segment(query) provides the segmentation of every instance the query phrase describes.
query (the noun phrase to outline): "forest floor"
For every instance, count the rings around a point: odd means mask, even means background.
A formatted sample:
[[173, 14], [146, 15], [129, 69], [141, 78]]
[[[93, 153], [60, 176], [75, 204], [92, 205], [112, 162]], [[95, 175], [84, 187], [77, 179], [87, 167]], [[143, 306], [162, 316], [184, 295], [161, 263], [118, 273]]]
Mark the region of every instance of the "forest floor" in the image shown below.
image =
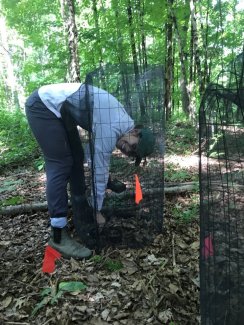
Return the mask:
[[[59, 324], [63, 325], [74, 324], [101, 325], [109, 324], [120, 325], [169, 324], [174, 325], [199, 324], [200, 320], [199, 303], [199, 225], [198, 210], [194, 210], [190, 220], [185, 221], [177, 216], [174, 211], [179, 212], [182, 206], [191, 199], [191, 193], [167, 194], [165, 201], [163, 232], [155, 238], [152, 244], [146, 247], [138, 249], [123, 249], [109, 248], [85, 261], [67, 260], [62, 258], [56, 262], [56, 270], [53, 274], [42, 273], [42, 265], [45, 246], [49, 238], [48, 215], [47, 211], [38, 211], [30, 213], [20, 213], [13, 215], [2, 215], [0, 226], [0, 258], [1, 262], [0, 277], [1, 284], [0, 303], [0, 324]], [[0, 192], [1, 200], [13, 200], [12, 205], [23, 203], [22, 197], [25, 203], [40, 202], [45, 202], [45, 176], [43, 172], [37, 172], [33, 167], [22, 167], [17, 169], [9, 170], [0, 176], [0, 182], [5, 185]], [[183, 157], [170, 156], [165, 159], [166, 171], [168, 166], [172, 171], [172, 164], [180, 166], [191, 175], [196, 176], [198, 172], [198, 157], [193, 155]], [[62, 290], [63, 281], [69, 284], [66, 290]], [[85, 283], [86, 289], [78, 286], [80, 282]]]

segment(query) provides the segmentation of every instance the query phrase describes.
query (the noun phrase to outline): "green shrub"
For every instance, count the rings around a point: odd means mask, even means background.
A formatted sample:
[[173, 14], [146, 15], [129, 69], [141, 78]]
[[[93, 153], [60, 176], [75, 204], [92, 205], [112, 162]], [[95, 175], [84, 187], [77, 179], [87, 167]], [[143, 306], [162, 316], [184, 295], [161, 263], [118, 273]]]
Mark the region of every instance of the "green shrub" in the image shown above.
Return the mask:
[[100, 266], [104, 267], [107, 271], [114, 272], [121, 270], [123, 268], [123, 264], [122, 262], [118, 260], [105, 257], [103, 257], [100, 255], [94, 255], [90, 260], [94, 262], [96, 263], [94, 264], [100, 264]]
[[0, 171], [10, 166], [14, 166], [14, 167], [22, 165], [32, 161], [35, 157], [39, 156], [39, 152], [37, 143], [34, 138], [28, 125], [27, 120], [25, 116], [22, 111], [18, 109], [13, 112], [9, 112], [3, 109], [0, 112], [0, 152], [1, 156], [0, 165]]
[[197, 181], [198, 179], [197, 175], [187, 169], [181, 168], [179, 165], [179, 164], [168, 163], [165, 167], [164, 177], [166, 182], [179, 182]]
[[166, 126], [166, 138], [167, 152], [170, 154], [182, 154], [186, 155], [190, 154], [195, 151], [198, 147], [198, 135], [196, 127], [192, 125], [189, 121], [185, 121], [181, 122], [170, 121]]
[[191, 222], [195, 220], [199, 217], [199, 194], [195, 193], [191, 195], [190, 199], [184, 201], [184, 203], [180, 202], [174, 205], [171, 210], [172, 216], [178, 220], [178, 222], [182, 222], [186, 223]]

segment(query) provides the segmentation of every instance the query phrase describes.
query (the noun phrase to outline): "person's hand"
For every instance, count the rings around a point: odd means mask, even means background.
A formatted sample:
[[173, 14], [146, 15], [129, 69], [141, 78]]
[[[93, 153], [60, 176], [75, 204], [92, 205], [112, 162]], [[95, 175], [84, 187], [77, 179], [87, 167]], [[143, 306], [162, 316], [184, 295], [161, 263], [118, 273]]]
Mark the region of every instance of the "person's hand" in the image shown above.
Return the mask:
[[111, 179], [110, 175], [108, 181], [107, 185], [107, 189], [109, 189], [116, 193], [121, 193], [125, 191], [126, 189], [126, 185], [120, 181], [116, 179], [112, 180]]
[[100, 211], [99, 210], [96, 214], [96, 220], [99, 227], [103, 227], [106, 222], [106, 220]]

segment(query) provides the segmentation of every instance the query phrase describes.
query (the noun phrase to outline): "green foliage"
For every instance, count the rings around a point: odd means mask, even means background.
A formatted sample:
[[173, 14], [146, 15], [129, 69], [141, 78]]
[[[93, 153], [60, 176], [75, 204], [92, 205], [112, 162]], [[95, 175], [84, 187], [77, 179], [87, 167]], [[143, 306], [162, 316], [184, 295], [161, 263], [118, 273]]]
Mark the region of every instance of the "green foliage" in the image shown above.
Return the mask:
[[167, 182], [181, 182], [192, 181], [196, 180], [196, 175], [190, 172], [189, 170], [180, 168], [179, 165], [171, 164], [167, 164], [164, 174], [165, 180]]
[[122, 262], [117, 260], [105, 257], [103, 257], [99, 255], [94, 255], [90, 260], [95, 262], [97, 264], [103, 267], [108, 271], [113, 272], [121, 270], [123, 267], [123, 266]]
[[31, 161], [37, 156], [39, 155], [37, 144], [33, 137], [28, 125], [26, 118], [20, 110], [16, 110], [15, 112], [8, 112], [4, 110], [0, 110], [0, 151], [1, 155], [0, 166], [0, 171], [10, 165], [18, 166]]
[[91, 260], [89, 261], [92, 261], [96, 263], [96, 264], [102, 262], [103, 258], [101, 255], [95, 255], [89, 259]]
[[[243, 48], [243, 34], [242, 27], [244, 23], [243, 10], [237, 10], [238, 1], [195, 1], [197, 34], [195, 38], [199, 43], [193, 48], [190, 2], [181, 0], [175, 2], [171, 6], [169, 1], [164, 0], [144, 1], [130, 1], [132, 12], [131, 26], [128, 22], [128, 0], [95, 1], [96, 11], [90, 0], [75, 2], [75, 18], [78, 34], [78, 52], [81, 65], [81, 80], [84, 80], [86, 73], [105, 63], [117, 64], [123, 62], [132, 62], [136, 54], [137, 64], [164, 64], [167, 60], [167, 47], [171, 44], [174, 49], [171, 54], [173, 62], [172, 69], [172, 111], [174, 118], [170, 126], [177, 121], [189, 120], [189, 116], [183, 117], [179, 115], [182, 111], [182, 64], [179, 59], [180, 44], [185, 57], [184, 63], [187, 85], [191, 98], [191, 106], [197, 111], [200, 102], [198, 65], [196, 54], [199, 54], [200, 68], [207, 83], [215, 78], [219, 73]], [[28, 94], [39, 86], [48, 83], [65, 82], [70, 60], [70, 54], [67, 46], [69, 41], [65, 28], [65, 22], [61, 12], [61, 6], [59, 1], [26, 0], [1, 0], [1, 13], [4, 17], [11, 33], [12, 39], [8, 39], [10, 54], [17, 84], [24, 88], [25, 94]], [[187, 143], [177, 147], [177, 138], [181, 136], [176, 129], [167, 131], [175, 132], [174, 153], [189, 153], [188, 149], [195, 149], [195, 136], [190, 128], [183, 131], [184, 138], [188, 144], [192, 140], [194, 144], [190, 148]], [[176, 34], [176, 27], [172, 27], [172, 37], [173, 43], [167, 45], [168, 33], [168, 26], [172, 25], [171, 8], [175, 16], [180, 38]], [[0, 104], [6, 104], [7, 98], [4, 87], [0, 86]], [[157, 122], [161, 117], [161, 113], [155, 111], [151, 117], [153, 122]], [[135, 39], [136, 53], [132, 54], [131, 31]], [[6, 76], [1, 82], [6, 83], [8, 72], [4, 71]]]
[[178, 203], [173, 206], [171, 212], [173, 217], [177, 219], [179, 222], [183, 222], [186, 223], [191, 222], [199, 217], [199, 198], [198, 194], [193, 194], [189, 200], [185, 200], [184, 203]]
[[69, 282], [60, 282], [58, 288], [59, 291], [73, 292], [82, 291], [86, 289], [86, 285], [84, 283], [80, 282], [71, 281]]
[[237, 143], [236, 134], [237, 133], [226, 130], [220, 130], [219, 132], [214, 135], [211, 139], [209, 143], [209, 146], [207, 150], [207, 155], [211, 158], [223, 158], [226, 156], [232, 157], [238, 153], [241, 157], [244, 153], [244, 135], [243, 137], [241, 132], [241, 134], [238, 138], [238, 145]]
[[34, 161], [34, 166], [36, 170], [40, 171], [44, 170], [45, 164], [44, 160], [42, 157], [37, 159]]
[[56, 287], [52, 287], [44, 288], [41, 293], [42, 300], [36, 305], [32, 312], [32, 317], [35, 316], [38, 311], [45, 306], [49, 304], [53, 305], [53, 304], [57, 303], [58, 299], [66, 292], [74, 293], [74, 292], [78, 293], [83, 291], [87, 288], [85, 284], [83, 282], [75, 281], [71, 281], [67, 282], [60, 282], [57, 288]]
[[[8, 181], [5, 180], [1, 185], [0, 192], [0, 194], [5, 192], [5, 198], [6, 196], [6, 192], [10, 193], [14, 193], [14, 192], [18, 186], [22, 183], [22, 180]], [[1, 211], [1, 207], [16, 205], [24, 203], [24, 197], [20, 196], [13, 196], [0, 200], [0, 209]]]
[[179, 120], [177, 121], [173, 120], [168, 123], [166, 130], [166, 136], [167, 152], [170, 154], [185, 154], [183, 155], [189, 154], [196, 150], [198, 146], [198, 137], [196, 127], [193, 126], [189, 121]]
[[123, 267], [123, 266], [122, 262], [117, 260], [111, 259], [106, 259], [105, 264], [104, 264], [107, 270], [113, 272], [121, 270]]
[[12, 61], [18, 65], [18, 69], [17, 73], [21, 82], [25, 87], [26, 94], [30, 93], [39, 86], [47, 83], [64, 82], [67, 70], [68, 56], [66, 41], [63, 31], [63, 24], [58, 3], [56, 1], [46, 2], [39, 0], [32, 1], [28, 0], [3, 0], [1, 6], [9, 26], [17, 31], [21, 40], [24, 40], [24, 50], [16, 41], [11, 46], [11, 50], [14, 54]]
[[20, 196], [11, 196], [13, 197], [0, 201], [0, 207], [15, 205], [22, 204], [24, 201], [24, 197]]

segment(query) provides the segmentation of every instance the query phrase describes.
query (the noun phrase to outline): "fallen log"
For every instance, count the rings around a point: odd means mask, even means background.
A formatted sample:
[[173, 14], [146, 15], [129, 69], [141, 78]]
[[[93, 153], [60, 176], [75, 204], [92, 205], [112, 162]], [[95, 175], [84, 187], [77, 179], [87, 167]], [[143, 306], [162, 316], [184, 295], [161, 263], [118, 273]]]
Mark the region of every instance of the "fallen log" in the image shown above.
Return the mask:
[[[23, 204], [12, 206], [0, 207], [0, 215], [14, 215], [22, 213], [34, 212], [39, 211], [47, 211], [47, 202], [46, 201], [42, 202], [36, 202], [27, 204]], [[184, 183], [184, 185], [172, 186], [166, 186], [163, 188], [156, 188], [142, 191], [144, 196], [151, 195], [176, 194], [179, 193], [192, 192], [197, 190], [198, 186], [198, 182], [192, 182], [189, 184]], [[112, 193], [106, 193], [106, 199], [119, 198], [127, 198], [135, 196], [135, 192], [132, 190], [128, 190], [120, 194]], [[106, 207], [102, 210], [106, 211]], [[71, 206], [70, 201], [68, 206]]]

